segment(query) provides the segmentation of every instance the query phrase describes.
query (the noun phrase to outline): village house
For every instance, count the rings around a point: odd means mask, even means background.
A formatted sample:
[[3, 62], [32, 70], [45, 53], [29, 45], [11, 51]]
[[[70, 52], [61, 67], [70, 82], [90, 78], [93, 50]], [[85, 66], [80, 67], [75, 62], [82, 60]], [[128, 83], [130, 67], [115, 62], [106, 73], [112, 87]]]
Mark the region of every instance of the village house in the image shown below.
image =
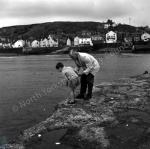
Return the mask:
[[137, 32], [133, 33], [131, 33], [132, 38], [134, 43], [137, 43], [141, 41], [141, 33]]
[[99, 41], [97, 40], [102, 40], [102, 36], [100, 35], [93, 35], [91, 36], [92, 40]]
[[49, 40], [45, 38], [43, 41], [44, 41], [45, 45], [45, 47], [49, 47], [50, 46], [49, 41]]
[[108, 29], [110, 25], [111, 24], [104, 23], [104, 29]]
[[72, 45], [71, 40], [69, 37], [67, 40], [67, 46], [71, 46]]
[[48, 38], [50, 48], [51, 47], [58, 47], [58, 37], [55, 35], [49, 35]]
[[124, 42], [129, 43], [127, 42], [132, 42], [132, 38], [133, 37], [129, 36], [124, 38]]
[[12, 47], [11, 43], [5, 42], [4, 42], [2, 46], [4, 48], [12, 48]]
[[86, 36], [91, 36], [91, 32], [86, 30], [83, 30], [81, 33], [81, 35], [85, 36], [88, 35]]
[[148, 42], [150, 39], [150, 34], [149, 34], [145, 32], [145, 33], [141, 35], [141, 40], [145, 41], [143, 42]]
[[40, 47], [46, 47], [46, 44], [44, 40], [42, 38], [40, 41]]
[[77, 35], [74, 39], [74, 46], [79, 46], [79, 37]]
[[25, 46], [25, 41], [23, 40], [19, 40], [15, 42], [13, 46], [15, 48], [21, 48]]
[[40, 46], [40, 42], [36, 40], [35, 40], [31, 43], [31, 47], [34, 48], [39, 48]]
[[93, 44], [90, 36], [84, 35], [86, 36], [81, 35], [77, 37], [79, 37], [79, 46], [82, 46], [89, 45], [93, 46]]
[[3, 44], [0, 40], [0, 48], [4, 47], [3, 46]]
[[103, 34], [99, 35], [92, 35], [91, 37], [93, 45], [94, 44], [103, 43], [105, 40], [105, 35], [101, 35]]
[[106, 43], [116, 43], [117, 41], [117, 34], [115, 32], [111, 31], [107, 33], [106, 36]]

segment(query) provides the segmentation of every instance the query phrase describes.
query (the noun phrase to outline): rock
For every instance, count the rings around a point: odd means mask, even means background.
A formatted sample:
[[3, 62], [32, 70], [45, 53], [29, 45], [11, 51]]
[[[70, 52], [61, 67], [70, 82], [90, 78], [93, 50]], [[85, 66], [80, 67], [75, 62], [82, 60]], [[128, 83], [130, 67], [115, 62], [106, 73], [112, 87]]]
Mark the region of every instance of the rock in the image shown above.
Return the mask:
[[148, 128], [147, 131], [147, 133], [150, 133], [150, 128]]
[[79, 135], [83, 141], [83, 139], [90, 141], [88, 142], [95, 142], [95, 141], [101, 145], [101, 147], [105, 147], [105, 148], [109, 146], [110, 144], [105, 131], [103, 127], [93, 126], [91, 126], [89, 125], [84, 127], [79, 131]]

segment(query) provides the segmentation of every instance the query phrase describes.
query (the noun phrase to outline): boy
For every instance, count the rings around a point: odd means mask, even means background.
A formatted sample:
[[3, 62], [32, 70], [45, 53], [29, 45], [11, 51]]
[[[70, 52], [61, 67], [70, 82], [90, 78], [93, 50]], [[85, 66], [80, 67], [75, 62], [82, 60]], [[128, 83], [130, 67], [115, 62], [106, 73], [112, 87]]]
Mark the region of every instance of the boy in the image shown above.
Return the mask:
[[66, 86], [68, 86], [71, 90], [71, 100], [67, 102], [69, 103], [67, 104], [75, 104], [76, 102], [75, 90], [79, 84], [80, 84], [78, 75], [76, 73], [73, 68], [69, 67], [66, 67], [62, 64], [64, 63], [59, 62], [58, 64], [57, 62], [56, 68], [59, 72], [63, 72], [61, 73], [65, 76], [66, 80]]

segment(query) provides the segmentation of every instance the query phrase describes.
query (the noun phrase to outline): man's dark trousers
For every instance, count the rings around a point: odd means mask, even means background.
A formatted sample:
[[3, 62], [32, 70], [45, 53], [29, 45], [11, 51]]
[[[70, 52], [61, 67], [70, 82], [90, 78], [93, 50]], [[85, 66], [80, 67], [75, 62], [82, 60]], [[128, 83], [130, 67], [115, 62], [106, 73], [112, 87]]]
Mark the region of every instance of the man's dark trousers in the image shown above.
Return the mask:
[[92, 92], [94, 81], [94, 75], [90, 73], [87, 75], [85, 74], [81, 76], [81, 85], [80, 94], [85, 95], [87, 88], [88, 86], [88, 95], [91, 95], [92, 97]]

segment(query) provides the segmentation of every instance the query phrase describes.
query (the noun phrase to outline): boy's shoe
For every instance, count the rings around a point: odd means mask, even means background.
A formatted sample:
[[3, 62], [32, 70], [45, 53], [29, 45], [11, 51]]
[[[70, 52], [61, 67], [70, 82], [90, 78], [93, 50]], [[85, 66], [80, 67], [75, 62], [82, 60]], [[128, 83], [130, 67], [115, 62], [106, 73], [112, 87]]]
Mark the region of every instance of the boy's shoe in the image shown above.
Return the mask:
[[76, 99], [83, 99], [84, 97], [84, 95], [82, 94], [78, 94], [76, 97]]
[[85, 98], [84, 99], [84, 100], [88, 100], [92, 98], [92, 95], [88, 95], [88, 93]]

